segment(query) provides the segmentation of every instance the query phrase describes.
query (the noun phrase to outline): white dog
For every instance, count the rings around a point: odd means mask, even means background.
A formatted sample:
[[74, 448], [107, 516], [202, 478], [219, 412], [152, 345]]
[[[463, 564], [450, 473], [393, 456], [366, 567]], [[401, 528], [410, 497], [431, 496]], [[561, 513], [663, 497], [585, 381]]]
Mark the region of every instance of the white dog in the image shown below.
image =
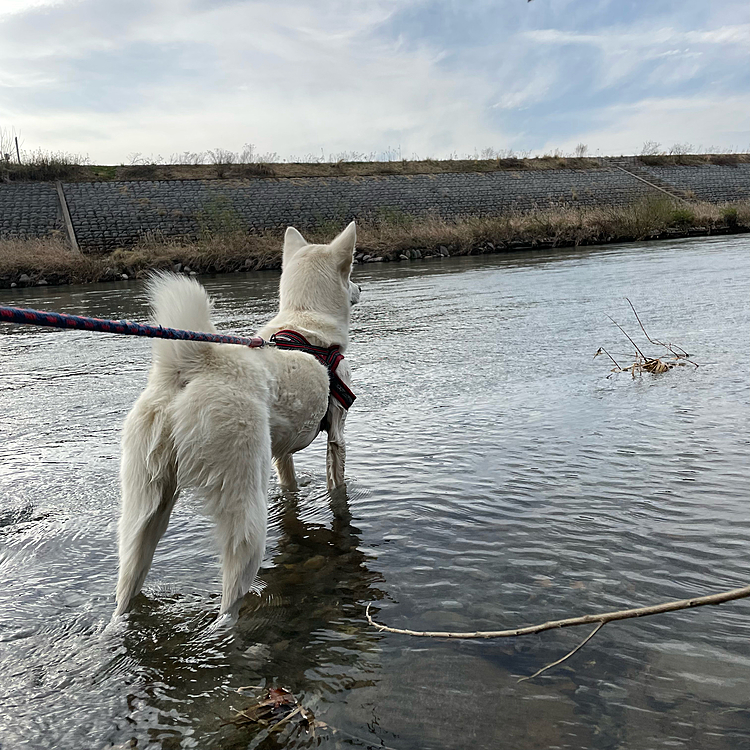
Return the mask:
[[[122, 505], [119, 526], [119, 573], [116, 615], [123, 613], [141, 588], [180, 491], [192, 486], [215, 523], [222, 556], [223, 588], [220, 615], [235, 616], [258, 571], [265, 549], [267, 518], [267, 492], [273, 458], [282, 488], [297, 488], [292, 454], [308, 446], [323, 427], [327, 432], [327, 484], [332, 491], [344, 483], [346, 396], [350, 382], [348, 362], [339, 360], [332, 375], [312, 354], [269, 347], [253, 349], [239, 345], [156, 339], [153, 348], [153, 362], [147, 386], [126, 419], [123, 432], [121, 473]], [[309, 245], [297, 230], [288, 227], [284, 240], [279, 313], [256, 334], [267, 340], [281, 331], [293, 331], [338, 361], [349, 340], [350, 306], [359, 300], [359, 289], [350, 279], [356, 235], [354, 221], [328, 245]], [[156, 321], [163, 326], [215, 333], [210, 317], [211, 303], [203, 287], [187, 278], [164, 273], [151, 281], [150, 294]]]

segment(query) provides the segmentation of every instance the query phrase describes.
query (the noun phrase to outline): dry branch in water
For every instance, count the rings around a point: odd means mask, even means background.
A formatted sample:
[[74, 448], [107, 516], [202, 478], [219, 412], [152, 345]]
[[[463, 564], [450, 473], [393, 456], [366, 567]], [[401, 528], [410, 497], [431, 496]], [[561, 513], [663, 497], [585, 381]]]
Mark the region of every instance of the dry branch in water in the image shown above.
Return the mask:
[[[293, 719], [295, 724], [314, 736], [315, 730], [315, 720], [312, 712], [302, 706], [291, 692], [284, 688], [273, 687], [266, 689], [265, 696], [257, 700], [254, 704], [243, 710], [236, 711], [236, 715], [229, 723], [239, 726], [255, 725], [264, 728], [269, 734], [279, 731]], [[237, 688], [239, 692], [256, 688]]]
[[[288, 690], [282, 687], [270, 687], [265, 689], [263, 695], [256, 698], [254, 703], [241, 711], [233, 709], [235, 715], [231, 720], [223, 722], [222, 726], [234, 725], [239, 728], [252, 728], [260, 730], [252, 746], [265, 745], [266, 739], [291, 727], [291, 733], [294, 738], [300, 738], [306, 744], [312, 742], [315, 747], [320, 741], [316, 733], [319, 729], [333, 737], [340, 737], [350, 744], [352, 740], [359, 745], [370, 747], [372, 743], [362, 738], [332, 726], [315, 718], [311, 710], [302, 706], [298, 699]], [[247, 692], [263, 690], [263, 686], [246, 686], [235, 689], [242, 696]], [[393, 750], [381, 742], [377, 745], [383, 750]], [[299, 737], [303, 730], [306, 738]]]
[[750, 586], [706, 596], [668, 602], [657, 605], [581, 616], [560, 620], [548, 621], [544, 623], [515, 629], [492, 631], [457, 632], [441, 631], [416, 631], [408, 629], [393, 628], [374, 621], [370, 613], [371, 602], [367, 607], [366, 614], [369, 623], [379, 631], [421, 637], [456, 639], [485, 639], [511, 637], [533, 634], [548, 630], [587, 624], [598, 625], [585, 640], [563, 658], [549, 665], [526, 679], [530, 679], [569, 658], [587, 642], [606, 624], [613, 621], [640, 617], [709, 605], [715, 605], [743, 598], [750, 597]]
[[649, 343], [665, 348], [669, 353], [668, 357], [647, 356], [620, 324], [615, 321], [611, 316], [607, 316], [621, 331], [635, 349], [634, 362], [624, 367], [620, 365], [608, 351], [601, 347], [595, 353], [594, 358], [602, 354], [606, 355], [612, 361], [615, 366], [611, 371], [612, 373], [625, 372], [630, 372], [634, 377], [645, 372], [656, 374], [664, 373], [676, 366], [692, 365], [697, 368], [698, 364], [692, 361], [689, 354], [680, 346], [670, 343], [665, 343], [649, 336], [635, 308], [630, 300], [626, 298], [641, 330]]

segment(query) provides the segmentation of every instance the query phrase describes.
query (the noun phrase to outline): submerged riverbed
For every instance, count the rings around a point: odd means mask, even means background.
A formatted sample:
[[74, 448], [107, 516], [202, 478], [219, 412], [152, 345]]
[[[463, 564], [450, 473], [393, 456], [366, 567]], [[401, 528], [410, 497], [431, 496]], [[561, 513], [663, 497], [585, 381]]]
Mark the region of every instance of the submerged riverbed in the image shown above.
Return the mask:
[[[324, 747], [453, 748], [735, 748], [750, 746], [750, 625], [748, 600], [608, 625], [570, 661], [531, 682], [516, 681], [570, 651], [590, 631], [571, 629], [511, 640], [449, 642], [378, 633], [365, 623], [365, 605], [373, 600], [377, 618], [394, 626], [454, 630], [497, 629], [717, 592], [750, 584], [748, 352], [750, 348], [750, 236], [449, 259], [411, 266], [369, 265], [354, 269], [364, 295], [353, 317], [351, 359], [358, 398], [348, 419], [348, 497], [332, 509], [325, 489], [324, 444], [320, 440], [296, 459], [304, 487], [287, 495], [271, 483], [270, 532], [260, 596], [249, 596], [234, 631], [210, 631], [221, 588], [211, 526], [188, 496], [179, 502], [141, 596], [124, 630], [105, 630], [114, 605], [120, 424], [143, 386], [151, 357], [148, 340], [0, 325], [0, 748], [93, 748], [147, 746], [167, 748]], [[131, 284], [1, 291], [0, 303], [110, 318], [147, 319], [142, 286]], [[264, 273], [206, 278], [220, 329], [248, 335], [274, 311], [277, 275]], [[625, 362], [631, 346], [605, 315], [638, 332], [625, 298], [631, 298], [650, 334], [680, 344], [701, 364], [656, 376], [611, 375], [606, 360], [591, 358], [600, 345]], [[320, 721], [315, 740], [291, 724], [273, 740], [263, 731], [226, 724], [266, 686], [287, 687]]]

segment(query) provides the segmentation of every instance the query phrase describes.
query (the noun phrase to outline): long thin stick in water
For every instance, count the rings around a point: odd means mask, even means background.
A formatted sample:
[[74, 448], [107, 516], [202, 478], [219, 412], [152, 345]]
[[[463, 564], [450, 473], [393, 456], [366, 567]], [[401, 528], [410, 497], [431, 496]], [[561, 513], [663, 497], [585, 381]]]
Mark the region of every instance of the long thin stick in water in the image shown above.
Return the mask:
[[374, 621], [370, 613], [371, 602], [367, 605], [366, 614], [369, 623], [380, 631], [419, 637], [459, 639], [482, 639], [512, 637], [538, 633], [548, 630], [587, 624], [603, 623], [675, 611], [707, 605], [716, 605], [750, 596], [750, 586], [706, 596], [668, 602], [662, 604], [556, 620], [521, 628], [493, 631], [454, 632], [444, 631], [419, 631], [390, 627]]

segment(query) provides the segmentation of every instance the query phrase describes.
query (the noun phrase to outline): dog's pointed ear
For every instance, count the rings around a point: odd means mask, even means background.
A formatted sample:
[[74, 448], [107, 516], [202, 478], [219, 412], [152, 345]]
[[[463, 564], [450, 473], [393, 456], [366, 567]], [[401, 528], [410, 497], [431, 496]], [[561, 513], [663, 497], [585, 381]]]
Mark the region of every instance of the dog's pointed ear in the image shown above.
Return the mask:
[[304, 238], [298, 230], [291, 226], [287, 228], [285, 233], [283, 251], [283, 258], [288, 261], [299, 249], [309, 244]]
[[356, 244], [356, 227], [353, 220], [330, 244], [331, 250], [336, 253], [339, 261], [339, 267], [342, 273], [347, 276], [350, 273], [353, 260], [353, 255]]

